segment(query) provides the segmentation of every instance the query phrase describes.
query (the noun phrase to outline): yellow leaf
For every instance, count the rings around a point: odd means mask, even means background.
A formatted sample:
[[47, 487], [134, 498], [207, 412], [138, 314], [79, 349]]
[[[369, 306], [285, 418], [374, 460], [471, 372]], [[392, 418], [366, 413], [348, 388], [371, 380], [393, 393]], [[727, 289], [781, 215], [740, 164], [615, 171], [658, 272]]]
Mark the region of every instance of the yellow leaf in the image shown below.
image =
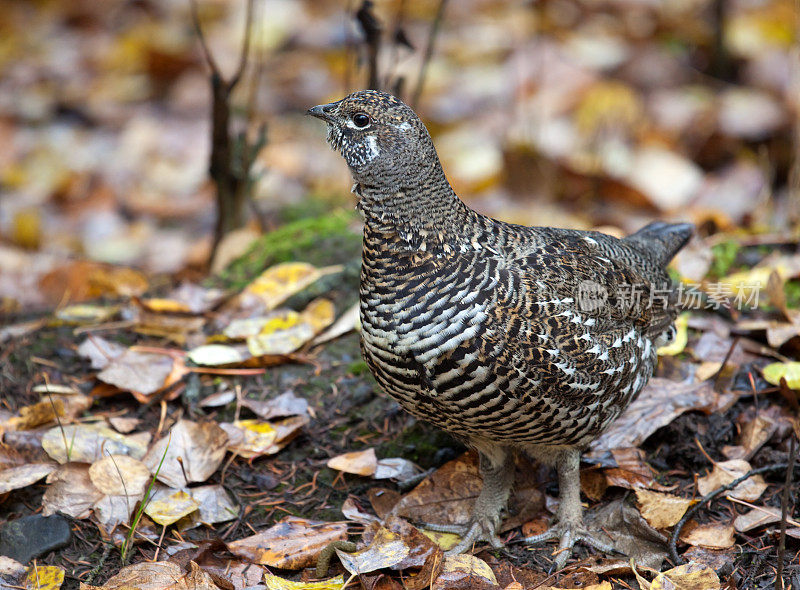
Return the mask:
[[658, 574], [650, 585], [650, 590], [719, 590], [721, 587], [720, 581], [715, 571], [706, 565], [693, 562], [691, 562]]
[[452, 533], [445, 533], [423, 529], [421, 529], [421, 532], [444, 550], [446, 551], [451, 549], [457, 545], [461, 541], [461, 537], [459, 535]]
[[169, 490], [173, 493], [166, 493], [146, 505], [144, 512], [149, 516], [157, 523], [165, 526], [172, 524], [187, 515], [195, 511], [199, 508], [199, 503], [191, 496], [185, 492], [180, 490], [175, 491]]
[[41, 223], [41, 216], [38, 208], [30, 208], [18, 211], [13, 218], [11, 239], [15, 244], [24, 248], [33, 249], [37, 249], [41, 241], [42, 230]]
[[270, 573], [265, 573], [264, 577], [267, 590], [340, 590], [344, 584], [344, 579], [342, 575], [337, 576], [327, 580], [311, 582], [292, 581], [284, 579]]
[[663, 356], [674, 356], [683, 352], [688, 342], [688, 325], [689, 313], [683, 313], [678, 316], [675, 321], [676, 335], [673, 342], [661, 347], [657, 351], [658, 355]]
[[603, 81], [594, 85], [585, 92], [575, 112], [575, 119], [579, 130], [587, 135], [592, 135], [610, 127], [629, 129], [638, 123], [642, 116], [642, 107], [640, 99], [632, 88], [620, 82]]
[[245, 293], [253, 294], [260, 299], [268, 310], [273, 309], [292, 295], [302, 290], [326, 274], [339, 271], [341, 267], [328, 267], [319, 269], [307, 263], [297, 262], [278, 264], [266, 270], [245, 289]]
[[108, 320], [116, 314], [119, 310], [119, 306], [106, 306], [86, 304], [76, 304], [57, 310], [55, 314], [58, 319], [66, 322], [78, 324], [100, 322]]
[[150, 298], [142, 301], [142, 304], [150, 311], [158, 313], [189, 313], [193, 310], [186, 303], [175, 300], [163, 298]]
[[783, 363], [772, 363], [763, 368], [763, 375], [766, 381], [774, 385], [780, 385], [781, 378], [785, 379], [788, 387], [792, 389], [800, 389], [800, 362], [787, 362]]
[[678, 523], [693, 502], [691, 499], [685, 499], [669, 494], [640, 489], [634, 489], [640, 508], [640, 512], [645, 519], [653, 528], [661, 529], [673, 526]]
[[267, 453], [278, 438], [278, 430], [269, 422], [252, 419], [250, 420], [242, 420], [232, 423], [242, 434], [242, 440], [231, 440], [228, 445], [229, 450], [245, 458], [251, 458]]
[[311, 325], [315, 335], [319, 333], [333, 323], [335, 316], [335, 310], [332, 302], [324, 298], [320, 298], [313, 301], [306, 307], [302, 313], [302, 317], [304, 321]]
[[65, 575], [65, 570], [56, 566], [37, 566], [35, 565], [29, 568], [26, 580], [26, 590], [58, 590], [63, 583]]
[[495, 575], [486, 562], [478, 558], [468, 554], [461, 554], [453, 556], [445, 556], [440, 574], [431, 586], [431, 590], [444, 590], [456, 585], [464, 586], [464, 582], [472, 582], [474, 578], [478, 578], [481, 582], [496, 585], [497, 581]]

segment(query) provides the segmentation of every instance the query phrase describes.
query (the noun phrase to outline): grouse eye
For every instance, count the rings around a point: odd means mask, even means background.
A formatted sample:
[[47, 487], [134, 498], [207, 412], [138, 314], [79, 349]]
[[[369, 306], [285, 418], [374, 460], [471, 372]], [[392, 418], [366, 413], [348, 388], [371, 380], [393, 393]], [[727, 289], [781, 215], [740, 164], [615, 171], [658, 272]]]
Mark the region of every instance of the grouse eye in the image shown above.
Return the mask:
[[363, 113], [356, 113], [352, 118], [354, 124], [359, 128], [365, 128], [370, 124], [370, 120], [369, 116]]

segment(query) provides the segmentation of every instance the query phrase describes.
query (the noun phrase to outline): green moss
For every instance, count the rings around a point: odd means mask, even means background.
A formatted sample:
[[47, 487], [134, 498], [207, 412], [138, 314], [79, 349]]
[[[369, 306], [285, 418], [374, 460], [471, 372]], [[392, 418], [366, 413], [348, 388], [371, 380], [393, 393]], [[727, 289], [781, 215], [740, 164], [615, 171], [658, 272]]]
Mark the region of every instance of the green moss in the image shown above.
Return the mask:
[[366, 363], [362, 360], [358, 360], [349, 364], [348, 368], [348, 372], [354, 376], [360, 376], [368, 372], [368, 367]]
[[351, 227], [357, 218], [354, 213], [340, 209], [320, 216], [298, 219], [264, 235], [255, 242], [245, 254], [232, 262], [213, 282], [226, 288], [241, 289], [265, 269], [275, 264], [292, 261], [303, 261], [319, 266], [350, 263], [359, 257], [361, 238]]
[[716, 277], [723, 277], [729, 274], [731, 271], [741, 247], [737, 242], [728, 240], [715, 245], [712, 248], [713, 259], [711, 269], [711, 274]]
[[784, 285], [784, 291], [786, 299], [787, 308], [800, 309], [800, 280], [789, 280]]

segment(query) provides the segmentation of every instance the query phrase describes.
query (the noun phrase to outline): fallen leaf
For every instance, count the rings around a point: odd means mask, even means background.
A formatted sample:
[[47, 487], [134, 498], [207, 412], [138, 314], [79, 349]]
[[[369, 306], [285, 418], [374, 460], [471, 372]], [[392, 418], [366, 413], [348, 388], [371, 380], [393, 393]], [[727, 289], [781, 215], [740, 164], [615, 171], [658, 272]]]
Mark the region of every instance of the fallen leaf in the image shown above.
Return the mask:
[[89, 474], [89, 466], [84, 464], [69, 463], [58, 468], [47, 477], [48, 486], [42, 499], [42, 515], [47, 516], [60, 512], [78, 519], [88, 518], [93, 505], [105, 495], [92, 484]]
[[97, 378], [102, 381], [115, 386], [124, 391], [136, 392], [144, 396], [150, 395], [168, 385], [167, 380], [173, 370], [173, 359], [165, 355], [142, 352], [129, 349], [116, 357], [104, 368], [98, 373]]
[[347, 453], [332, 458], [328, 460], [327, 465], [330, 468], [348, 473], [364, 476], [370, 476], [374, 475], [377, 468], [377, 459], [373, 447], [366, 450]]
[[144, 561], [123, 568], [115, 575], [108, 579], [104, 585], [99, 587], [82, 584], [81, 589], [92, 590], [99, 589], [112, 590], [219, 590], [208, 574], [202, 571], [196, 563], [190, 562], [190, 570], [187, 574], [178, 564], [170, 561], [160, 561], [156, 562]]
[[647, 490], [638, 489], [634, 491], [640, 507], [640, 512], [647, 522], [655, 529], [661, 529], [671, 527], [678, 523], [688, 509], [694, 502], [690, 499], [681, 498], [670, 494], [655, 492]]
[[716, 394], [711, 383], [681, 383], [661, 378], [653, 377], [638, 397], [611, 426], [608, 430], [591, 444], [589, 453], [584, 454], [583, 459], [598, 461], [612, 449], [618, 448], [639, 447], [652, 433], [666, 425], [685, 412], [692, 410], [716, 411], [736, 398], [731, 394]]
[[25, 583], [26, 590], [58, 590], [63, 583], [65, 575], [65, 570], [57, 566], [47, 566], [39, 565], [34, 562], [33, 566], [29, 567], [27, 577]]
[[359, 323], [360, 303], [355, 303], [339, 317], [333, 325], [324, 332], [316, 337], [312, 342], [312, 345], [318, 345], [335, 339], [356, 329]]
[[337, 576], [327, 580], [310, 582], [292, 581], [284, 579], [270, 573], [264, 573], [264, 579], [267, 590], [341, 590], [344, 585], [345, 581], [342, 575]]
[[304, 398], [298, 397], [291, 391], [287, 391], [274, 398], [262, 401], [246, 398], [241, 401], [241, 405], [248, 408], [264, 420], [269, 420], [276, 417], [292, 416], [297, 415], [304, 415], [308, 413], [308, 401]]
[[661, 356], [674, 356], [683, 352], [688, 342], [688, 327], [689, 313], [682, 313], [675, 319], [676, 335], [674, 340], [670, 343], [657, 349], [657, 354]]
[[658, 574], [654, 580], [648, 586], [649, 590], [720, 590], [721, 586], [719, 579], [714, 570], [705, 565], [690, 562], [690, 563], [679, 566]]
[[800, 362], [793, 361], [789, 362], [777, 363], [772, 363], [764, 367], [762, 371], [765, 380], [774, 385], [780, 385], [781, 379], [785, 379], [787, 386], [792, 389], [800, 390]]
[[16, 489], [24, 488], [35, 483], [48, 475], [57, 469], [57, 465], [50, 463], [33, 463], [0, 470], [0, 495]]
[[200, 505], [187, 491], [174, 489], [163, 486], [157, 486], [145, 505], [144, 512], [155, 522], [164, 526], [172, 524], [184, 517], [196, 511]]
[[225, 455], [228, 436], [224, 430], [214, 422], [197, 423], [186, 420], [181, 420], [172, 427], [168, 436], [164, 436], [153, 445], [142, 460], [152, 473], [157, 473], [158, 480], [173, 488], [179, 489], [192, 482], [205, 482], [220, 466]]
[[97, 489], [107, 495], [121, 495], [138, 496], [142, 494], [151, 476], [150, 471], [143, 462], [126, 455], [108, 455], [93, 463], [89, 469], [90, 479]]
[[337, 554], [344, 568], [349, 572], [356, 575], [390, 567], [400, 562], [408, 555], [410, 550], [408, 546], [399, 535], [384, 528], [380, 528], [367, 548], [351, 553], [336, 549]]
[[[698, 491], [703, 497], [716, 489], [732, 482], [751, 470], [750, 464], [743, 460], [730, 460], [728, 461], [715, 463], [711, 473], [698, 479]], [[767, 488], [762, 476], [754, 475], [741, 483], [727, 493], [728, 496], [751, 502], [756, 501]]]
[[199, 523], [210, 525], [231, 520], [237, 517], [240, 511], [239, 506], [232, 501], [227, 491], [219, 484], [193, 487], [186, 490], [198, 504], [198, 508], [197, 512], [192, 514], [193, 519], [195, 517]]
[[734, 530], [733, 525], [720, 523], [698, 524], [690, 522], [681, 532], [680, 539], [684, 542], [690, 545], [713, 549], [727, 549], [734, 546]]
[[289, 262], [276, 265], [266, 270], [257, 278], [247, 286], [242, 294], [241, 298], [255, 297], [262, 303], [266, 310], [273, 310], [292, 295], [301, 291], [323, 276], [340, 271], [341, 267], [335, 266], [318, 269], [310, 264], [301, 262]]
[[187, 358], [197, 365], [204, 366], [219, 366], [224, 365], [239, 364], [245, 361], [249, 356], [249, 354], [245, 355], [238, 347], [220, 344], [201, 345], [191, 350], [187, 354]]
[[79, 424], [77, 425], [66, 425], [49, 429], [42, 437], [42, 446], [49, 456], [60, 463], [75, 462], [92, 463], [107, 454], [118, 455], [128, 455], [139, 460], [144, 456], [151, 437], [150, 433], [144, 432], [131, 435], [123, 435], [101, 424]]
[[78, 325], [98, 323], [110, 320], [119, 312], [120, 306], [108, 306], [85, 304], [78, 304], [69, 306], [56, 310], [55, 315], [56, 318], [65, 322]]
[[733, 526], [737, 532], [746, 532], [770, 524], [781, 521], [780, 510], [766, 507], [759, 507], [739, 515], [734, 519]]
[[347, 540], [347, 526], [343, 523], [329, 523], [314, 521], [293, 517], [286, 517], [275, 525], [260, 533], [229, 543], [228, 548], [234, 554], [255, 563], [283, 569], [299, 569], [314, 564], [319, 553], [332, 542]]
[[445, 556], [440, 574], [431, 585], [431, 590], [455, 590], [460, 589], [469, 590], [498, 585], [494, 573], [485, 561], [468, 554], [461, 554], [453, 556]]

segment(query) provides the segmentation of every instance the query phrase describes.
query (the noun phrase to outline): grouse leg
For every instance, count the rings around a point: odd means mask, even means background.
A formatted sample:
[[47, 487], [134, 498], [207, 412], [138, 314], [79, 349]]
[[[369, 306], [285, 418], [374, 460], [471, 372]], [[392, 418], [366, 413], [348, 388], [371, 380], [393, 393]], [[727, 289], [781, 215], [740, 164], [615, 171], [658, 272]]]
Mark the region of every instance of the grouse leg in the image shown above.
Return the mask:
[[556, 515], [556, 523], [543, 533], [522, 539], [525, 543], [537, 543], [555, 538], [560, 540], [555, 562], [555, 569], [562, 569], [570, 556], [575, 543], [580, 541], [602, 552], [614, 552], [614, 547], [607, 542], [598, 539], [584, 526], [580, 498], [580, 480], [579, 475], [580, 453], [579, 449], [569, 448], [560, 453], [556, 465], [559, 481], [559, 505]]
[[473, 515], [469, 523], [463, 526], [454, 526], [426, 524], [425, 528], [441, 532], [452, 532], [460, 535], [463, 539], [445, 554], [454, 555], [470, 550], [475, 542], [485, 541], [495, 548], [501, 548], [504, 544], [496, 535], [500, 524], [502, 511], [506, 505], [514, 477], [514, 454], [510, 449], [492, 446], [490, 455], [479, 451], [479, 468], [483, 481], [483, 485], [474, 507]]

